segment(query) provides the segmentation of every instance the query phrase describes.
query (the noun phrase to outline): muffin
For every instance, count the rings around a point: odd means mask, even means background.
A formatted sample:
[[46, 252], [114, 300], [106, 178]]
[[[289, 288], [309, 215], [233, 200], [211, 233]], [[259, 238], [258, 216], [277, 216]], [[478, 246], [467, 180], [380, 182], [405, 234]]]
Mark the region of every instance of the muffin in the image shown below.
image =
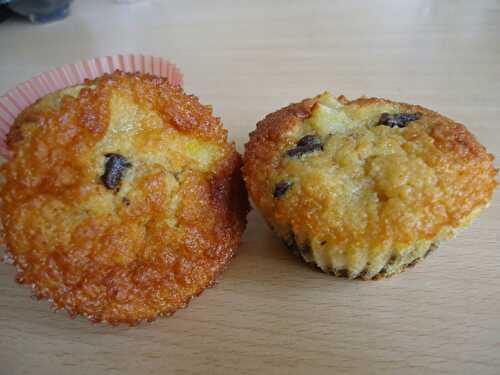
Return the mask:
[[47, 95], [19, 114], [7, 138], [12, 158], [0, 169], [3, 177], [0, 193], [0, 216], [9, 257], [17, 267], [17, 282], [32, 285], [34, 294], [40, 298], [48, 298], [56, 309], [66, 309], [71, 316], [80, 314], [95, 322], [126, 323], [132, 325], [174, 312], [211, 285], [233, 256], [245, 227], [249, 205], [240, 170], [241, 160], [219, 119], [213, 116], [211, 107], [202, 105], [195, 96], [185, 94], [181, 88], [172, 86], [164, 79], [149, 75], [127, 74], [118, 72]]
[[391, 276], [420, 261], [442, 240], [452, 238], [459, 229], [466, 227], [489, 203], [497, 183], [495, 179], [497, 172], [492, 163], [494, 159], [464, 126], [423, 107], [374, 98], [361, 98], [351, 101], [342, 96], [335, 99], [331, 94], [325, 93], [274, 112], [257, 124], [257, 129], [251, 133], [245, 150], [243, 173], [249, 195], [272, 229], [292, 251], [324, 271], [350, 278], [370, 279]]

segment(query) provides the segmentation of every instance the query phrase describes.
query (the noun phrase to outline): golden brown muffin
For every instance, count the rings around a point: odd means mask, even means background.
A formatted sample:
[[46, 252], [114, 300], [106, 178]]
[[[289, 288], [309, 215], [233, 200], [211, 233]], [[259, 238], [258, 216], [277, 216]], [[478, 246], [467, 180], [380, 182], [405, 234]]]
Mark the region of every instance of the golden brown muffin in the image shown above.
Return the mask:
[[116, 72], [92, 81], [48, 95], [24, 111], [17, 119], [7, 138], [12, 158], [1, 170], [5, 180], [0, 190], [0, 216], [5, 232], [6, 245], [18, 270], [17, 279], [20, 283], [31, 284], [37, 297], [50, 299], [56, 309], [65, 308], [72, 316], [80, 314], [95, 322], [106, 321], [112, 324], [127, 323], [132, 325], [175, 312], [213, 283], [235, 252], [245, 227], [249, 206], [240, 171], [241, 159], [218, 118], [213, 117], [211, 107], [201, 105], [196, 97], [184, 94], [181, 88], [170, 86], [166, 80], [148, 75], [134, 75]]
[[361, 98], [351, 102], [342, 96], [335, 99], [328, 92], [272, 113], [256, 125], [257, 129], [251, 133], [244, 157], [243, 173], [250, 196], [273, 230], [294, 251], [323, 270], [339, 276], [368, 279], [396, 274], [419, 261], [441, 240], [452, 237], [458, 229], [465, 227], [489, 202], [496, 185], [496, 171], [492, 164], [493, 158], [464, 126], [426, 108], [374, 98]]

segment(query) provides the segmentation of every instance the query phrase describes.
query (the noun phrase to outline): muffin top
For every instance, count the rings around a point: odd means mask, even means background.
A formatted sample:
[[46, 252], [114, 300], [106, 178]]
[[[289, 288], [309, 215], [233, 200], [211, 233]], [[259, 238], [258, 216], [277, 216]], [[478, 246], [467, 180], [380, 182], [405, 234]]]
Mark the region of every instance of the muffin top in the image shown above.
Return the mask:
[[248, 203], [240, 173], [241, 158], [227, 138], [226, 131], [218, 118], [213, 117], [211, 107], [201, 105], [196, 97], [184, 94], [181, 88], [170, 86], [166, 80], [152, 76], [115, 72], [84, 84], [47, 95], [20, 114], [9, 134], [7, 142], [13, 157], [0, 169], [4, 177], [0, 193], [0, 214], [8, 250], [18, 268], [18, 282], [32, 284], [36, 296], [50, 298], [56, 308], [66, 308], [72, 315], [82, 314], [94, 321], [125, 322], [133, 324], [175, 311], [208, 286], [232, 256], [244, 229]]
[[269, 115], [258, 124], [246, 147], [243, 171], [250, 196], [280, 237], [287, 239], [291, 237], [301, 247], [311, 247], [319, 252], [322, 248], [343, 253], [369, 252], [373, 256], [388, 249], [398, 252], [413, 246], [419, 241], [433, 241], [450, 236], [456, 228], [463, 226], [489, 201], [496, 186], [493, 158], [464, 126], [426, 108], [375, 98], [361, 98], [351, 102], [341, 95], [336, 99], [327, 92], [314, 98], [289, 106]]

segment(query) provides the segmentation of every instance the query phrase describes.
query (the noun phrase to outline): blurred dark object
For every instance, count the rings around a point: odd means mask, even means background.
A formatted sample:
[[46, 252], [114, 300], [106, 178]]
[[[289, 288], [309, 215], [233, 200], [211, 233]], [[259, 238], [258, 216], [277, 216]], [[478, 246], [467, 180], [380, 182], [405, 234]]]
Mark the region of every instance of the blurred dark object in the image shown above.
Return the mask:
[[62, 19], [68, 16], [70, 11], [70, 7], [73, 0], [10, 0], [8, 3], [8, 7], [13, 11], [18, 14], [28, 18], [33, 23], [43, 23], [55, 21]]
[[13, 13], [8, 7], [7, 5], [0, 5], [0, 23], [4, 21], [10, 17]]

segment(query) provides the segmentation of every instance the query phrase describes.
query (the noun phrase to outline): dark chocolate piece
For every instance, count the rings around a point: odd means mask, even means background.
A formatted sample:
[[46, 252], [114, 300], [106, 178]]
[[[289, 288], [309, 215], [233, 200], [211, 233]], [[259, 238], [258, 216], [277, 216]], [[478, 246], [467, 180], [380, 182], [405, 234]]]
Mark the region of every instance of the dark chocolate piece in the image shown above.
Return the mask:
[[403, 128], [410, 122], [416, 121], [421, 118], [422, 114], [423, 113], [418, 112], [414, 113], [404, 113], [396, 114], [382, 113], [378, 122], [377, 125], [385, 125], [391, 127], [396, 127]]
[[125, 157], [119, 154], [111, 153], [104, 155], [106, 156], [105, 171], [101, 178], [102, 182], [106, 188], [111, 190], [118, 191], [121, 180], [123, 177], [124, 171], [132, 166]]
[[298, 141], [296, 148], [291, 149], [286, 152], [287, 156], [292, 157], [300, 157], [305, 154], [320, 150], [323, 150], [323, 146], [319, 137], [315, 135], [306, 135]]
[[279, 198], [285, 194], [293, 184], [292, 182], [286, 181], [280, 181], [275, 187], [273, 192], [273, 196], [276, 198]]

